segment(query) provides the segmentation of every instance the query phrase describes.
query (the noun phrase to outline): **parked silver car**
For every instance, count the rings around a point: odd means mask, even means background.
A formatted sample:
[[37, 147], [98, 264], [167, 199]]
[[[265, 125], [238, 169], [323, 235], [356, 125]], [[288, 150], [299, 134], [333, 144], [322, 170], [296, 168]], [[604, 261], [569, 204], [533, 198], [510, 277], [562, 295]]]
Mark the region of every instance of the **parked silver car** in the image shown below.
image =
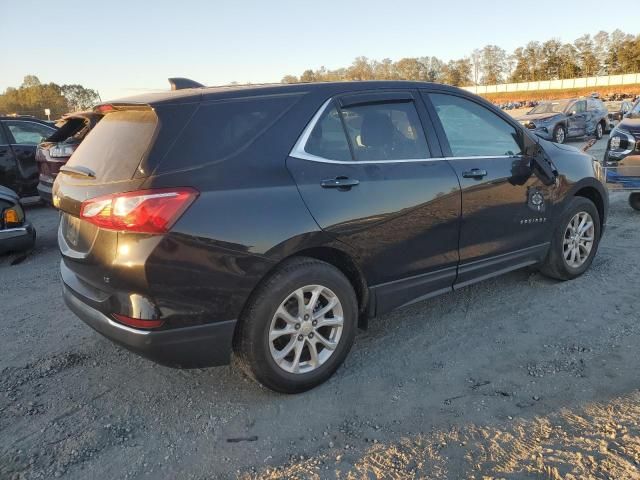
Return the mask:
[[602, 137], [608, 124], [608, 112], [602, 101], [596, 98], [579, 98], [575, 99], [556, 100], [541, 103], [524, 115], [517, 117], [518, 121], [524, 126], [534, 131], [539, 137], [559, 143], [563, 143], [568, 138], [579, 137], [593, 134], [598, 140]]

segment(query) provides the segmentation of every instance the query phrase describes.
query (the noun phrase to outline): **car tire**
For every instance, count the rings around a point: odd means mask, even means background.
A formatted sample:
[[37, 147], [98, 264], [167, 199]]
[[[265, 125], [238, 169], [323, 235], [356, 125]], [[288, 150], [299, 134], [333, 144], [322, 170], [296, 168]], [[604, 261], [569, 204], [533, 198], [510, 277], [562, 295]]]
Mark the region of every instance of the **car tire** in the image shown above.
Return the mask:
[[[311, 389], [327, 380], [343, 362], [352, 346], [357, 328], [358, 306], [355, 292], [349, 280], [335, 267], [322, 261], [306, 257], [296, 257], [286, 261], [264, 280], [251, 297], [242, 315], [234, 344], [235, 364], [256, 381], [275, 391], [285, 393], [298, 393]], [[328, 308], [330, 303], [336, 305], [319, 317], [315, 317]], [[315, 296], [316, 300], [313, 305], [306, 304]], [[303, 303], [301, 308], [300, 297]]]
[[558, 125], [553, 129], [552, 141], [556, 143], [563, 144], [566, 139], [566, 131], [564, 126], [562, 125]]
[[[600, 217], [595, 205], [589, 199], [582, 197], [573, 197], [568, 203], [553, 233], [548, 254], [541, 267], [541, 272], [550, 277], [560, 280], [571, 280], [583, 274], [590, 266], [597, 252], [600, 238], [601, 226]], [[592, 222], [593, 226], [580, 235], [581, 228], [586, 227], [587, 223], [580, 227], [583, 219]], [[590, 243], [583, 240], [587, 238], [591, 238]], [[577, 255], [573, 254], [573, 250], [577, 250]]]
[[603, 137], [604, 133], [604, 129], [603, 122], [599, 122], [596, 126], [595, 131], [595, 136], [597, 140], [599, 140]]
[[640, 193], [636, 192], [629, 194], [629, 204], [634, 210], [639, 211], [640, 211]]

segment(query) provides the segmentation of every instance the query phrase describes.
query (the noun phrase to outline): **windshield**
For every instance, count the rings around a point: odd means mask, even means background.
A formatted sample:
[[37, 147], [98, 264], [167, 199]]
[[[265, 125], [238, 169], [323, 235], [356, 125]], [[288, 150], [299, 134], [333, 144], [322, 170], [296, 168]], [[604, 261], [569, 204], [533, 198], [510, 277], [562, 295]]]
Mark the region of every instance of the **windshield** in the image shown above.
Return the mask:
[[558, 101], [546, 102], [540, 104], [532, 109], [528, 114], [554, 113], [563, 113], [567, 107], [571, 102], [571, 100], [562, 100]]
[[637, 117], [640, 116], [640, 100], [639, 99], [634, 105], [628, 115], [629, 116]]
[[620, 111], [622, 102], [607, 102], [606, 105], [607, 110], [610, 112], [615, 112]]

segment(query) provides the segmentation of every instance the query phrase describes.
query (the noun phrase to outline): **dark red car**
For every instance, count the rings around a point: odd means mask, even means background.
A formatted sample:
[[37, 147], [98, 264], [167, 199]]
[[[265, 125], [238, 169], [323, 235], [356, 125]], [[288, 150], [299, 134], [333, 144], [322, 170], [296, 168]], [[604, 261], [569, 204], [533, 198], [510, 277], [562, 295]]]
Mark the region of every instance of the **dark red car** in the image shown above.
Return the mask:
[[58, 130], [39, 144], [36, 153], [36, 158], [39, 174], [39, 183], [37, 187], [38, 193], [43, 200], [50, 204], [52, 203], [52, 186], [61, 166], [65, 164], [82, 141], [100, 120], [103, 115], [96, 112], [86, 111], [65, 115], [56, 124]]

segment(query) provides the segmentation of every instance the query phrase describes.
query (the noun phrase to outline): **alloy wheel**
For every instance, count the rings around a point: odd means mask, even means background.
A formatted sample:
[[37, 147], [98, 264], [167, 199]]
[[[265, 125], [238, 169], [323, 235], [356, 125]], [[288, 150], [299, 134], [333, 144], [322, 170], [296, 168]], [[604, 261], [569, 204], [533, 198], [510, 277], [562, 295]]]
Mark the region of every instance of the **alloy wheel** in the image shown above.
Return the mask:
[[593, 219], [589, 213], [583, 211], [575, 214], [567, 226], [564, 234], [563, 249], [563, 257], [568, 266], [575, 268], [580, 268], [588, 259], [594, 243], [595, 237], [595, 225]]
[[556, 132], [556, 136], [555, 137], [556, 143], [563, 143], [565, 138], [565, 133], [563, 128], [558, 128]]
[[602, 138], [603, 134], [603, 129], [602, 124], [598, 123], [596, 127], [596, 138], [598, 139]]
[[325, 363], [334, 354], [342, 335], [344, 323], [343, 309], [340, 301], [336, 294], [328, 288], [321, 285], [309, 285], [298, 289], [288, 295], [278, 308], [272, 319], [269, 329], [269, 345], [272, 358], [279, 367], [289, 373], [300, 374], [312, 372]]

